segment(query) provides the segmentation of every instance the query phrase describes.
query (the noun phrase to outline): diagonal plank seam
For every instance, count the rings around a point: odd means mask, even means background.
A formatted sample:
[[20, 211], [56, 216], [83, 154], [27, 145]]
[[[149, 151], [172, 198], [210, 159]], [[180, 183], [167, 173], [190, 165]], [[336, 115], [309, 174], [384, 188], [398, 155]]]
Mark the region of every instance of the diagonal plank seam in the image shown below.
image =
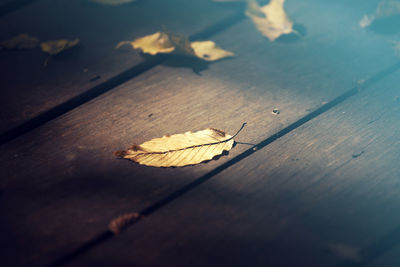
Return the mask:
[[[102, 83], [97, 85], [74, 97], [48, 110], [43, 112], [13, 128], [6, 131], [0, 134], [0, 146], [27, 133], [64, 114], [82, 105], [107, 92], [112, 90], [122, 84], [146, 72], [159, 65], [168, 59], [168, 55], [157, 55], [124, 71]], [[210, 26], [199, 32], [189, 36], [189, 40], [197, 40], [210, 37], [231, 27], [245, 18], [244, 14], [240, 11]]]
[[[286, 135], [345, 101], [353, 96], [357, 95], [360, 91], [364, 91], [372, 85], [380, 81], [400, 69], [400, 62], [392, 65], [371, 77], [362, 84], [354, 87], [346, 91], [342, 94], [296, 121], [274, 134], [236, 156], [207, 173], [169, 195], [149, 206], [139, 212], [129, 213], [136, 215], [133, 219], [130, 217], [129, 221], [117, 221], [122, 227], [116, 229], [111, 226], [115, 224], [115, 220], [110, 221], [109, 229], [100, 234], [81, 246], [50, 264], [49, 266], [60, 266], [66, 264], [111, 238], [122, 231], [138, 222], [143, 218], [150, 215], [160, 209], [209, 180], [218, 174], [253, 154], [259, 150], [264, 148], [280, 138]], [[117, 219], [124, 216], [120, 215]]]

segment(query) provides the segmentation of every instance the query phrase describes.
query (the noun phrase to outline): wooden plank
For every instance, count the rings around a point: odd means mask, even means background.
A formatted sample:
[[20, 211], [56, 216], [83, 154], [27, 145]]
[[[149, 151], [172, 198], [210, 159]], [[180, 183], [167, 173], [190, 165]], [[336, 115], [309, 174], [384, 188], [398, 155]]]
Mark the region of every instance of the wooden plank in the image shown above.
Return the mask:
[[400, 240], [400, 216], [398, 212], [400, 205], [398, 160], [400, 156], [399, 124], [400, 108], [399, 70], [372, 87], [363, 91], [315, 119], [293, 131], [217, 175], [212, 179], [141, 220], [125, 233], [79, 258], [73, 266], [102, 265], [141, 266], [311, 266], [397, 266]]
[[38, 0], [1, 0], [0, 3], [0, 16], [3, 16], [12, 12], [14, 12], [21, 8], [25, 7], [25, 6], [30, 4]]
[[[137, 52], [124, 49], [117, 51], [113, 48], [119, 41], [129, 40], [164, 29], [183, 34], [188, 36], [204, 30], [220, 21], [233, 16], [235, 10], [231, 8], [225, 8], [209, 1], [196, 1], [192, 3], [182, 0], [162, 1], [158, 0], [142, 1], [115, 7], [100, 5], [86, 1], [75, 0], [71, 1], [62, 1], [44, 0], [35, 3], [25, 8], [1, 18], [0, 41], [21, 33], [28, 33], [39, 38], [44, 41], [58, 39], [71, 39], [80, 38], [81, 42], [80, 46], [50, 60], [45, 68], [44, 63], [47, 58], [39, 49], [22, 51], [1, 51], [0, 66], [2, 89], [0, 95], [2, 110], [0, 118], [0, 132], [2, 133], [51, 109], [98, 86], [108, 82], [112, 88], [114, 83], [109, 79], [146, 61]], [[132, 77], [136, 73], [127, 73]]]
[[[4, 179], [0, 181], [2, 202], [1, 212], [7, 216], [1, 223], [2, 228], [7, 230], [2, 240], [8, 246], [1, 252], [5, 262], [11, 262], [15, 265], [44, 265], [81, 246], [104, 231], [109, 220], [125, 212], [143, 210], [236, 156], [249, 147], [239, 145], [226, 156], [206, 164], [184, 168], [160, 169], [142, 167], [126, 161], [115, 160], [111, 152], [125, 148], [133, 142], [139, 143], [154, 137], [210, 127], [220, 128], [232, 133], [246, 120], [249, 128], [240, 135], [239, 140], [256, 143], [277, 132], [338, 95], [396, 62], [390, 47], [385, 47], [386, 39], [379, 37], [371, 38], [370, 34], [355, 28], [349, 28], [344, 33], [341, 26], [344, 21], [352, 22], [354, 18], [345, 16], [340, 22], [334, 23], [338, 7], [328, 14], [311, 11], [302, 3], [293, 3], [287, 7], [299, 23], [307, 26], [308, 33], [304, 41], [270, 43], [256, 32], [249, 19], [212, 38], [223, 47], [236, 53], [238, 57], [212, 64], [175, 59], [155, 68], [57, 119], [2, 147], [0, 164], [5, 171]], [[314, 23], [330, 17], [331, 23], [323, 25]], [[271, 114], [275, 106], [282, 111], [279, 115]], [[373, 49], [380, 45], [383, 49]]]

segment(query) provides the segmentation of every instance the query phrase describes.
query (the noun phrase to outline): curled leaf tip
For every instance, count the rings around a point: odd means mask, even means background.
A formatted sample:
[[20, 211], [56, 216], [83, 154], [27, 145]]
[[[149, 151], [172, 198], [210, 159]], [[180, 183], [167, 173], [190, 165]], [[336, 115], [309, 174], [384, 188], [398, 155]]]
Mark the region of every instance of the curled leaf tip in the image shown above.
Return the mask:
[[117, 151], [113, 152], [114, 155], [119, 158], [123, 158], [126, 154], [126, 152], [122, 150], [121, 151]]
[[256, 0], [247, 0], [247, 6], [246, 15], [250, 17], [257, 28], [261, 33], [271, 41], [273, 41], [282, 35], [287, 34], [293, 33], [293, 22], [289, 18], [286, 13], [284, 9], [284, 0], [271, 0], [268, 4], [264, 6], [260, 6]]

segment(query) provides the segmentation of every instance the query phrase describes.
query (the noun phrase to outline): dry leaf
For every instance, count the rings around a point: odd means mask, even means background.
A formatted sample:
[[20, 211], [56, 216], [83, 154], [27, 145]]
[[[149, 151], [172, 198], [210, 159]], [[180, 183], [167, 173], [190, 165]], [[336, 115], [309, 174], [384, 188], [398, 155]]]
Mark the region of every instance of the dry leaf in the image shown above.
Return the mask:
[[27, 34], [20, 34], [7, 40], [1, 42], [0, 44], [0, 48], [5, 49], [29, 49], [36, 48], [39, 44], [40, 40], [38, 38], [31, 36]]
[[125, 41], [118, 43], [116, 47], [117, 49], [125, 45], [129, 45], [136, 49], [141, 49], [143, 53], [147, 53], [152, 55], [169, 53], [172, 54], [183, 55], [196, 57], [208, 61], [215, 61], [227, 57], [233, 56], [235, 54], [220, 48], [212, 41], [203, 41], [191, 42], [186, 38], [182, 36], [169, 33], [157, 32], [156, 33], [136, 39], [135, 41]]
[[128, 3], [133, 2], [135, 2], [135, 0], [91, 0], [89, 1], [105, 5], [119, 5]]
[[199, 41], [195, 42], [191, 42], [191, 48], [193, 49], [194, 53], [197, 57], [207, 61], [215, 61], [223, 58], [230, 57], [234, 55], [232, 52], [227, 51], [220, 48], [212, 41], [205, 41], [197, 42]]
[[61, 52], [76, 46], [80, 41], [79, 39], [76, 39], [71, 41], [67, 40], [61, 40], [49, 41], [41, 43], [40, 46], [43, 52], [47, 53], [50, 55], [55, 55], [61, 53]]
[[137, 49], [141, 49], [143, 53], [147, 53], [153, 55], [160, 53], [169, 53], [174, 51], [176, 46], [173, 42], [175, 38], [173, 35], [169, 35], [165, 33], [159, 32], [143, 37], [139, 38], [134, 41], [125, 41], [118, 43], [116, 47], [117, 49], [124, 45], [130, 44], [132, 48]]
[[128, 213], [119, 216], [111, 221], [108, 226], [109, 230], [115, 234], [116, 235], [120, 233], [130, 225], [137, 221], [141, 218], [141, 215], [138, 213]]
[[286, 34], [295, 33], [293, 29], [293, 23], [288, 17], [283, 7], [284, 3], [284, 0], [271, 0], [267, 5], [260, 7], [257, 0], [247, 0], [247, 6], [246, 15], [250, 17], [257, 28], [260, 32], [270, 40], [273, 41], [282, 35]]
[[366, 15], [362, 18], [360, 22], [360, 26], [363, 28], [367, 27], [372, 24], [375, 20], [400, 14], [400, 2], [395, 0], [384, 0], [379, 3], [377, 8], [375, 14], [371, 15]]
[[160, 138], [156, 138], [139, 145], [133, 145], [129, 150], [115, 152], [115, 155], [122, 158], [128, 159], [143, 165], [158, 167], [177, 167], [198, 164], [205, 161], [213, 159], [214, 157], [223, 153], [223, 151], [229, 151], [232, 147], [234, 142], [233, 138], [238, 134], [245, 125], [244, 123], [239, 131], [233, 136], [229, 135], [222, 131], [216, 129], [210, 128], [201, 131], [193, 132], [187, 132], [183, 134], [176, 134], [169, 136], [164, 136]]

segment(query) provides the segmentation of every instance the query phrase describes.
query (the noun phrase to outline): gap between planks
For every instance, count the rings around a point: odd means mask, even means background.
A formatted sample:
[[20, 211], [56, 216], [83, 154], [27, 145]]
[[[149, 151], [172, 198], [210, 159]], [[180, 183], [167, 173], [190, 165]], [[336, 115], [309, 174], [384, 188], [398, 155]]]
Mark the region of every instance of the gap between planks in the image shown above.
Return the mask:
[[[313, 111], [281, 130], [251, 147], [235, 157], [186, 185], [164, 198], [158, 201], [139, 212], [132, 213], [137, 214], [136, 218], [124, 225], [124, 229], [135, 224], [143, 218], [150, 215], [160, 209], [209, 180], [226, 169], [250, 156], [259, 150], [264, 148], [278, 139], [286, 135], [312, 120], [348, 99], [356, 95], [361, 91], [368, 89], [372, 85], [382, 80], [386, 77], [400, 69], [400, 61], [376, 74], [363, 83], [348, 90], [334, 99]], [[106, 230], [73, 251], [53, 262], [48, 266], [62, 266], [76, 259], [76, 258], [115, 236], [112, 231]], [[377, 245], [365, 249], [365, 251], [374, 251], [372, 258], [379, 256], [398, 242], [393, 242], [393, 238], [389, 237], [379, 241]], [[384, 250], [374, 248], [381, 243], [385, 244]], [[400, 233], [399, 229], [395, 229], [395, 234], [396, 240]]]
[[[26, 121], [19, 125], [0, 134], [0, 146], [21, 136], [28, 132], [33, 130], [50, 121], [84, 104], [105, 93], [159, 65], [168, 59], [169, 55], [158, 55], [138, 64], [98, 85], [97, 85], [78, 95]], [[197, 33], [189, 36], [189, 40], [193, 41], [208, 38], [233, 26], [245, 18], [242, 10], [233, 15], [214, 24]], [[37, 0], [29, 0], [33, 2]]]

